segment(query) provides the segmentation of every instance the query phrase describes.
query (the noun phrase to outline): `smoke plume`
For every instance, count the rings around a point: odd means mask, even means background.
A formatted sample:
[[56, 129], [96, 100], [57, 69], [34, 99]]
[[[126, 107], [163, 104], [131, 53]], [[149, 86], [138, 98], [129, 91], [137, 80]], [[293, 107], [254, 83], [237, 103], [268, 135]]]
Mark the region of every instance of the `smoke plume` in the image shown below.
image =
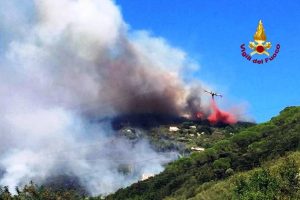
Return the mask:
[[[0, 95], [0, 125], [1, 131], [0, 164], [3, 174], [0, 180], [0, 185], [7, 185], [11, 188], [34, 180], [41, 183], [53, 175], [66, 174], [78, 177], [82, 184], [93, 194], [107, 194], [136, 181], [144, 174], [155, 174], [161, 171], [164, 163], [170, 160], [172, 156], [156, 153], [145, 140], [133, 145], [126, 140], [115, 136], [108, 123], [91, 123], [91, 119], [125, 114], [148, 113], [174, 115], [194, 114], [200, 111], [207, 113], [207, 107], [203, 106], [200, 98], [201, 92], [197, 92], [183, 81], [184, 72], [197, 66], [193, 60], [189, 59], [184, 51], [171, 46], [162, 38], [151, 36], [147, 31], [133, 31], [124, 21], [117, 5], [112, 0], [30, 0], [21, 3], [16, 0], [0, 2]], [[132, 173], [126, 174], [119, 169], [121, 165], [130, 166]]]

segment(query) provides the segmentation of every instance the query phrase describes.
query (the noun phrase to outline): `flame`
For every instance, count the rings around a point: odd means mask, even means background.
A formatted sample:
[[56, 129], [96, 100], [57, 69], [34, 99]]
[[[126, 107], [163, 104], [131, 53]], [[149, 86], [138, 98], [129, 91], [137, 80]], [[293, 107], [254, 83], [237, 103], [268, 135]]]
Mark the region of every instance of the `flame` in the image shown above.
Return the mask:
[[254, 40], [257, 41], [257, 40], [260, 41], [266, 41], [266, 37], [263, 25], [261, 20], [260, 20], [255, 34], [254, 36]]

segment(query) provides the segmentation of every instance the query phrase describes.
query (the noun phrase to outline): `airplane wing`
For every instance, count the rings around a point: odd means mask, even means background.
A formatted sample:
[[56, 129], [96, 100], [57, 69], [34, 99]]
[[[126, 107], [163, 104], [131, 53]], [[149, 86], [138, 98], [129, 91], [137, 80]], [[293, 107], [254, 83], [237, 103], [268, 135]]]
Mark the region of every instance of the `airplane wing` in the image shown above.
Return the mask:
[[211, 94], [213, 93], [204, 89], [204, 92]]
[[220, 94], [216, 94], [216, 96], [218, 96], [222, 97], [224, 96]]

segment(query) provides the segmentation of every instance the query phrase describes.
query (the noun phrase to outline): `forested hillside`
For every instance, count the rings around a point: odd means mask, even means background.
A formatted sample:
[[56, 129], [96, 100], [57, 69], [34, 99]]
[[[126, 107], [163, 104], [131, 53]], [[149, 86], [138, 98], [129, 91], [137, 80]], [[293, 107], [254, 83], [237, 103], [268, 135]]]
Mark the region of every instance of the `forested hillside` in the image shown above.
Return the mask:
[[[289, 107], [280, 112], [279, 116], [273, 118], [268, 122], [257, 125], [246, 129], [228, 139], [221, 140], [203, 152], [198, 153], [193, 153], [190, 157], [182, 158], [168, 165], [165, 171], [158, 175], [145, 181], [136, 183], [129, 187], [118, 191], [114, 194], [107, 197], [107, 199], [151, 199], [155, 200], [162, 199], [187, 199], [197, 197], [197, 199], [202, 199], [197, 194], [199, 187], [205, 187], [213, 182], [223, 180], [227, 180], [232, 176], [240, 172], [244, 172], [262, 166], [266, 163], [283, 156], [287, 156], [290, 152], [299, 150], [300, 140], [300, 107]], [[234, 198], [234, 195], [240, 195], [236, 199], [260, 199], [256, 198], [247, 197], [247, 193], [254, 193], [258, 186], [254, 184], [256, 179], [264, 177], [268, 180], [274, 178], [271, 182], [275, 184], [275, 178], [271, 176], [269, 170], [260, 171], [247, 181], [236, 183], [230, 182], [231, 185], [236, 185], [235, 189], [229, 194], [225, 192], [218, 195], [220, 199], [227, 197], [227, 199]], [[297, 198], [286, 192], [293, 187], [296, 193], [299, 193], [299, 180], [297, 180], [297, 175], [299, 167], [294, 167], [297, 165], [294, 158], [288, 162], [284, 162], [280, 167], [282, 168], [281, 174], [289, 174], [281, 177], [281, 184], [270, 186], [280, 188], [281, 195], [285, 196], [287, 199], [292, 198]], [[269, 196], [263, 199], [274, 199]], [[295, 170], [297, 169], [295, 173], [289, 172]], [[274, 191], [270, 190], [274, 194], [278, 194]], [[297, 158], [300, 154], [295, 154]], [[209, 198], [214, 199], [213, 195]]]
[[[223, 132], [227, 135], [226, 129], [232, 129], [232, 127], [225, 127], [225, 129], [215, 129], [217, 137], [203, 136], [204, 138], [199, 137], [199, 144], [206, 141], [206, 150], [199, 152], [194, 152], [189, 155], [167, 165], [165, 170], [161, 173], [151, 178], [134, 184], [106, 197], [107, 200], [124, 200], [128, 199], [139, 200], [156, 200], [163, 199], [170, 200], [189, 199], [196, 200], [241, 199], [245, 200], [256, 199], [300, 199], [299, 185], [300, 149], [300, 107], [289, 107], [280, 112], [279, 116], [273, 118], [268, 122], [245, 128], [241, 128], [235, 129], [234, 133], [226, 136], [220, 136]], [[0, 199], [9, 200], [36, 200], [40, 199], [47, 200], [61, 199], [66, 200], [79, 200], [88, 199], [93, 200], [102, 199], [105, 197], [90, 197], [75, 182], [72, 187], [63, 187], [64, 182], [60, 182], [61, 187], [53, 187], [57, 183], [57, 179], [50, 185], [42, 186], [38, 186], [32, 183], [22, 188], [16, 188], [16, 194], [12, 194], [7, 187], [1, 187], [0, 192]], [[193, 138], [187, 131], [188, 139], [186, 145], [194, 145], [198, 143], [193, 142]], [[177, 141], [176, 138], [180, 137], [187, 132], [183, 131], [177, 135], [174, 132], [174, 137], [169, 141]], [[154, 141], [160, 142], [159, 135], [149, 136]], [[163, 138], [167, 138], [168, 134], [165, 134]], [[199, 129], [204, 128], [200, 126]]]

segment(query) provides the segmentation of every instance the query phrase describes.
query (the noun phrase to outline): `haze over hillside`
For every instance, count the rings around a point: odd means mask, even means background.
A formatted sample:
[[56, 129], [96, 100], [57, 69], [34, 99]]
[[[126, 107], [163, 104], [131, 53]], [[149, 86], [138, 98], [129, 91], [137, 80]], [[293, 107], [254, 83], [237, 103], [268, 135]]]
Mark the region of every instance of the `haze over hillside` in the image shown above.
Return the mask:
[[[1, 144], [0, 151], [1, 185], [7, 185], [12, 191], [17, 186], [23, 186], [31, 180], [39, 184], [47, 183], [49, 179], [59, 176], [73, 177], [90, 194], [108, 194], [138, 181], [143, 174], [156, 174], [162, 171], [166, 163], [177, 158], [177, 151], [167, 154], [156, 152], [145, 138], [134, 143], [123, 137], [119, 137], [117, 132], [112, 129], [110, 119], [126, 116], [142, 115], [167, 116], [173, 119], [183, 117], [201, 120], [212, 119], [216, 122], [227, 122], [228, 117], [224, 117], [223, 112], [210, 104], [203, 94], [203, 89], [199, 80], [184, 81], [190, 72], [198, 68], [198, 64], [183, 51], [170, 45], [165, 39], [152, 36], [149, 32], [141, 30], [132, 30], [124, 20], [118, 6], [112, 0], [42, 0], [31, 0], [22, 3], [15, 1], [4, 1], [0, 2], [1, 30], [1, 38], [5, 38], [0, 51], [1, 60], [0, 65], [0, 110]], [[154, 158], [154, 161], [137, 165], [129, 177], [121, 168], [135, 162]], [[229, 115], [232, 123], [244, 117], [238, 108], [232, 108]]]
[[[166, 165], [166, 169], [158, 175], [150, 174], [143, 174], [142, 180], [105, 197], [101, 195], [97, 197], [91, 197], [79, 184], [78, 180], [65, 177], [59, 177], [48, 179], [49, 183], [44, 188], [31, 183], [23, 188], [17, 189], [18, 195], [11, 195], [6, 187], [0, 190], [0, 197], [6, 199], [15, 199], [24, 198], [49, 200], [55, 198], [78, 200], [89, 199], [93, 200], [102, 199], [153, 199], [157, 200], [162, 199], [170, 200], [183, 199], [210, 199], [215, 200], [228, 199], [251, 199], [255, 198], [272, 199], [279, 197], [285, 199], [300, 199], [299, 181], [300, 156], [300, 107], [289, 107], [280, 112], [279, 116], [273, 117], [269, 122], [256, 125], [247, 123], [246, 124], [213, 126], [200, 122], [187, 121], [177, 124], [177, 131], [170, 130], [164, 125], [149, 130], [146, 134], [139, 132], [140, 128], [126, 127], [120, 131], [121, 137], [127, 138], [134, 143], [146, 137], [158, 151], [168, 151], [168, 149], [174, 149], [179, 142], [186, 147], [177, 150], [186, 152], [185, 156]], [[122, 169], [122, 173], [129, 175], [133, 172], [124, 165]], [[206, 145], [206, 148], [198, 150], [191, 148], [196, 145]], [[201, 135], [196, 134], [201, 130]], [[147, 164], [152, 161], [148, 159]]]
[[181, 199], [250, 199], [300, 199], [300, 181], [299, 177], [300, 161], [300, 107], [289, 107], [280, 112], [279, 116], [273, 118], [268, 122], [245, 128], [233, 135], [218, 141], [209, 148], [202, 152], [195, 152], [191, 156], [177, 160], [167, 166], [163, 172], [156, 176], [145, 181], [136, 183], [127, 188], [118, 190], [115, 194], [109, 195], [106, 199], [166, 199], [170, 200]]
[[[278, 116], [265, 123], [259, 124], [252, 123], [242, 106], [229, 100], [230, 94], [217, 94], [213, 85], [202, 81], [198, 63], [183, 50], [173, 46], [164, 38], [156, 36], [145, 30], [135, 30], [125, 21], [118, 5], [110, 0], [30, 0], [26, 1], [0, 1], [0, 130], [0, 198], [5, 200], [36, 199], [50, 200], [57, 199], [71, 200], [96, 199], [141, 199], [145, 200], [206, 199], [274, 199], [276, 195], [283, 198], [299, 199], [299, 169], [300, 107], [286, 107]], [[213, 196], [216, 191], [224, 193]], [[196, 79], [191, 73], [199, 74]], [[272, 167], [271, 162], [277, 163]]]

